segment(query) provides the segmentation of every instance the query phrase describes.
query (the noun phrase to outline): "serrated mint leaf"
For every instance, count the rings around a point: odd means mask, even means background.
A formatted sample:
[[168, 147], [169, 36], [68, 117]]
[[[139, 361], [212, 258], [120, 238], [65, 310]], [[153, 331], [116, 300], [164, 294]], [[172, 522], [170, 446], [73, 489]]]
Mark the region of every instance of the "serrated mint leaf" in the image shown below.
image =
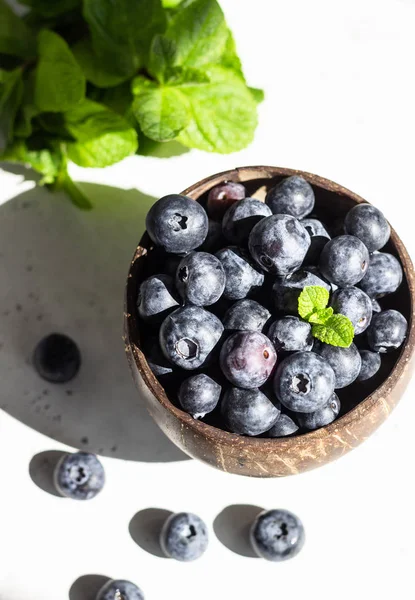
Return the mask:
[[59, 171], [61, 163], [61, 157], [58, 152], [54, 152], [48, 149], [44, 149], [36, 150], [28, 148], [26, 141], [22, 140], [17, 140], [8, 148], [2, 159], [7, 161], [16, 162], [20, 162], [33, 169], [42, 175], [42, 178], [39, 182], [40, 185], [51, 184], [55, 181]]
[[36, 54], [36, 41], [31, 31], [26, 25], [21, 18], [16, 15], [10, 7], [6, 4], [5, 0], [0, 0], [0, 53], [8, 55], [17, 56], [21, 58], [33, 58]]
[[349, 347], [353, 341], [354, 333], [354, 329], [350, 320], [342, 314], [335, 314], [328, 319], [324, 325], [320, 324], [314, 324], [312, 327], [312, 335], [324, 343], [340, 347]]
[[19, 0], [21, 4], [29, 6], [40, 15], [44, 17], [55, 17], [80, 7], [82, 0]]
[[86, 81], [81, 69], [64, 39], [52, 31], [42, 30], [38, 37], [38, 45], [39, 59], [36, 71], [36, 76], [34, 97], [36, 106], [42, 111], [63, 112], [78, 104], [85, 96]]
[[5, 71], [0, 69], [0, 153], [4, 152], [12, 138], [14, 122], [20, 105], [23, 93], [23, 85], [21, 75], [21, 70], [17, 69], [13, 71]]
[[248, 87], [250, 88], [248, 88], [254, 99], [257, 104], [263, 103], [265, 95], [263, 90], [258, 88]]
[[298, 302], [298, 310], [299, 314], [303, 319], [308, 320], [311, 315], [316, 311], [323, 309], [327, 306], [329, 299], [329, 292], [324, 288], [320, 286], [306, 286], [299, 295]]
[[185, 95], [178, 89], [167, 86], [159, 86], [156, 84], [151, 87], [142, 88], [142, 91], [137, 94], [132, 105], [132, 110], [138, 122], [143, 133], [148, 137], [156, 141], [168, 141], [176, 138], [181, 131], [187, 126], [190, 120], [190, 113], [188, 103]]
[[121, 75], [131, 76], [146, 63], [151, 42], [156, 33], [162, 33], [166, 27], [166, 15], [160, 0], [98, 0], [84, 0], [83, 13], [89, 27], [95, 54], [107, 68]]
[[111, 165], [136, 152], [138, 145], [136, 132], [126, 119], [98, 103], [86, 99], [80, 105], [64, 114], [66, 128], [76, 141], [67, 143], [68, 157], [77, 164], [84, 167], [103, 167]]
[[236, 44], [232, 32], [228, 30], [227, 38], [222, 54], [221, 58], [219, 62], [220, 66], [229, 69], [233, 71], [237, 74], [245, 81], [243, 73], [242, 66], [241, 62], [237, 53]]
[[120, 85], [103, 90], [99, 90], [99, 97], [97, 97], [97, 101], [106, 106], [113, 111], [123, 116], [127, 114], [131, 106], [133, 100], [133, 96], [131, 90], [131, 83], [128, 81]]
[[86, 38], [76, 43], [72, 48], [73, 53], [82, 70], [84, 75], [87, 80], [99, 88], [108, 88], [117, 86], [129, 77], [109, 70], [110, 65], [101, 60], [95, 53], [90, 40]]
[[333, 310], [332, 306], [327, 308], [318, 310], [314, 312], [309, 316], [308, 321], [309, 323], [316, 324], [325, 324], [328, 319], [333, 315]]

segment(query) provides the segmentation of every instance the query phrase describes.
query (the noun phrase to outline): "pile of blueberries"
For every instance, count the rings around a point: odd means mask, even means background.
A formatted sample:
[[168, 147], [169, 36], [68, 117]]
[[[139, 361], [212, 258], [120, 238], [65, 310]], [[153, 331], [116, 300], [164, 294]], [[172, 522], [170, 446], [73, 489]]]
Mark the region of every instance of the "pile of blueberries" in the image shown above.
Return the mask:
[[[301, 175], [283, 179], [268, 191], [265, 202], [246, 196], [246, 189], [241, 183], [225, 182], [211, 188], [204, 205], [182, 195], [168, 195], [157, 201], [149, 211], [146, 220], [147, 231], [154, 245], [145, 258], [149, 269], [138, 290], [137, 307], [142, 333], [143, 347], [149, 366], [165, 388], [171, 400], [193, 416], [237, 434], [275, 438], [313, 430], [331, 423], [342, 411], [336, 390], [373, 378], [381, 367], [381, 355], [399, 348], [405, 339], [408, 325], [404, 316], [395, 309], [383, 310], [377, 300], [396, 291], [403, 279], [402, 267], [395, 256], [381, 251], [390, 238], [390, 227], [382, 213], [370, 204], [356, 204], [341, 223], [323, 223], [313, 215], [316, 200], [312, 186]], [[308, 286], [324, 287], [330, 294], [330, 307], [350, 320], [354, 329], [354, 342], [348, 347], [340, 347], [321, 342], [312, 336], [312, 325], [298, 316], [298, 296]]]

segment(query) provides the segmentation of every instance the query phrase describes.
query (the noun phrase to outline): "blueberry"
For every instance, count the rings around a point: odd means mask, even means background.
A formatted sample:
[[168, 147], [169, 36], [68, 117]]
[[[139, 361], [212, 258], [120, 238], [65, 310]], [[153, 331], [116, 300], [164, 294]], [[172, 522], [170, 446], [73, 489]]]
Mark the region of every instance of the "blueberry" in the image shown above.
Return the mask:
[[176, 286], [179, 293], [184, 301], [199, 306], [207, 306], [212, 304], [219, 300], [225, 288], [226, 279], [225, 272], [219, 259], [212, 255], [204, 252], [192, 252], [183, 258], [178, 267], [176, 274]]
[[214, 410], [219, 402], [222, 387], [207, 375], [202, 373], [191, 377], [183, 381], [178, 392], [178, 396], [181, 407], [195, 418], [202, 418], [208, 413]]
[[372, 314], [381, 312], [382, 309], [379, 303], [376, 299], [372, 298]]
[[312, 218], [300, 220], [301, 222], [309, 234], [311, 239], [311, 244], [304, 260], [305, 264], [314, 264], [318, 263], [322, 251], [327, 242], [331, 239], [331, 237], [320, 220]]
[[81, 363], [81, 357], [79, 349], [75, 342], [67, 336], [62, 334], [50, 334], [41, 340], [35, 348], [33, 356], [33, 364], [38, 374], [47, 381], [54, 383], [66, 383], [73, 379], [78, 373]]
[[298, 517], [289, 511], [279, 509], [275, 510], [264, 511], [257, 516], [251, 528], [250, 535], [252, 547], [259, 557], [272, 561], [283, 561], [295, 557], [303, 547], [305, 539], [304, 527]]
[[297, 432], [299, 428], [292, 418], [285, 414], [281, 413], [276, 422], [271, 429], [266, 432], [266, 437], [275, 438], [284, 437], [289, 436]]
[[322, 274], [331, 282], [341, 287], [352, 286], [359, 282], [364, 277], [369, 265], [369, 254], [367, 249], [363, 243], [356, 237], [348, 235], [343, 235], [330, 240], [324, 247], [321, 254], [319, 264], [319, 268]]
[[314, 351], [320, 355], [332, 368], [335, 374], [335, 389], [343, 388], [349, 385], [356, 380], [361, 368], [361, 358], [356, 346], [352, 343], [348, 348], [338, 347], [317, 341], [314, 345]]
[[185, 196], [173, 194], [164, 197], [157, 201], [150, 209], [146, 218], [146, 229], [153, 242], [162, 247], [168, 252], [179, 254], [185, 254], [201, 245], [207, 236], [208, 230], [208, 218], [205, 211], [201, 205]]
[[245, 198], [246, 194], [245, 188], [242, 184], [234, 182], [225, 182], [216, 186], [209, 191], [207, 202], [207, 212], [212, 219], [221, 220], [228, 208], [234, 203]]
[[229, 430], [234, 433], [243, 435], [254, 436], [259, 435], [270, 429], [278, 419], [280, 412], [279, 406], [270, 401], [265, 394], [258, 389], [253, 389], [247, 390], [231, 387], [225, 394], [221, 404], [221, 412], [225, 422]]
[[208, 532], [205, 523], [197, 516], [191, 513], [183, 513], [172, 514], [164, 524], [160, 536], [160, 542], [163, 552], [169, 557], [181, 561], [192, 561], [202, 556], [208, 547]]
[[313, 338], [311, 332], [311, 328], [310, 324], [305, 322], [294, 316], [285, 316], [273, 322], [270, 327], [267, 334], [274, 346], [277, 352], [282, 351], [292, 352], [301, 351], [310, 351], [313, 346]]
[[305, 429], [310, 430], [314, 430], [327, 425], [333, 422], [339, 414], [341, 405], [338, 397], [334, 392], [333, 394], [327, 403], [315, 412], [298, 415], [299, 424]]
[[203, 365], [218, 342], [223, 332], [223, 325], [215, 315], [199, 307], [189, 305], [172, 312], [162, 323], [160, 330], [160, 346], [167, 359], [178, 366], [188, 370], [196, 369]]
[[356, 381], [365, 381], [373, 377], [379, 370], [381, 366], [381, 357], [378, 352], [374, 352], [367, 350], [360, 350], [361, 362], [361, 368], [358, 376]]
[[150, 277], [141, 283], [137, 299], [137, 307], [139, 315], [142, 319], [156, 322], [161, 321], [171, 312], [179, 306], [176, 296], [173, 279], [169, 275], [159, 274]]
[[233, 204], [226, 212], [223, 218], [222, 225], [223, 234], [232, 244], [240, 245], [247, 243], [249, 235], [252, 229], [261, 219], [272, 215], [270, 208], [264, 203], [258, 200], [251, 198], [246, 198]]
[[158, 337], [149, 337], [144, 340], [145, 357], [150, 368], [156, 377], [160, 377], [171, 374], [173, 371], [172, 365], [166, 358], [162, 352], [160, 346]]
[[300, 220], [312, 212], [315, 202], [315, 198], [313, 190], [311, 186], [303, 177], [295, 175], [282, 180], [279, 184], [269, 190], [266, 197], [266, 202], [270, 207], [274, 214], [286, 214], [291, 215]]
[[407, 333], [408, 323], [404, 316], [396, 310], [391, 309], [380, 312], [373, 317], [372, 322], [367, 332], [367, 340], [370, 348], [375, 352], [386, 353], [390, 352], [400, 347], [404, 341]]
[[309, 286], [317, 286], [324, 287], [327, 291], [331, 292], [331, 287], [326, 281], [316, 274], [312, 273], [309, 269], [302, 269], [284, 278], [277, 278], [273, 287], [273, 298], [277, 310], [295, 315], [298, 315], [298, 298], [304, 287]]
[[125, 580], [111, 580], [105, 584], [96, 597], [96, 600], [144, 600], [144, 596], [141, 590], [134, 584]]
[[221, 249], [215, 256], [220, 260], [224, 269], [226, 277], [226, 282], [223, 296], [230, 300], [237, 300], [245, 298], [257, 290], [264, 283], [264, 276], [252, 262], [249, 256], [243, 251], [235, 246]]
[[262, 332], [265, 325], [271, 316], [271, 313], [264, 307], [256, 301], [247, 299], [243, 299], [236, 302], [228, 309], [223, 318], [223, 324], [226, 330], [245, 330]]
[[347, 214], [345, 220], [345, 229], [347, 233], [360, 239], [365, 245], [370, 252], [381, 249], [387, 242], [390, 236], [390, 226], [380, 210], [369, 204], [361, 204], [354, 206]]
[[402, 282], [403, 276], [402, 268], [399, 262], [392, 254], [377, 252], [371, 256], [369, 267], [365, 276], [361, 281], [359, 286], [366, 294], [372, 298], [379, 298], [396, 291]]
[[283, 276], [292, 273], [300, 267], [305, 257], [311, 242], [309, 234], [300, 222], [292, 216], [284, 214], [279, 214], [268, 217], [265, 217], [254, 226], [249, 236], [249, 249], [251, 254], [254, 259], [261, 267], [267, 271], [275, 272], [278, 275]]
[[333, 393], [335, 384], [335, 373], [329, 364], [314, 352], [298, 352], [288, 357], [280, 363], [275, 375], [273, 385], [276, 396], [286, 408], [295, 412], [313, 412], [325, 405]]
[[81, 500], [88, 500], [94, 498], [103, 488], [105, 481], [105, 475], [103, 467], [97, 457], [93, 454], [82, 452], [65, 455], [56, 466], [54, 474], [55, 485], [58, 492], [64, 496], [72, 499]]
[[202, 245], [197, 249], [200, 251], [214, 253], [226, 245], [226, 241], [223, 235], [222, 230], [222, 225], [220, 222], [209, 219], [207, 236], [205, 240]]
[[262, 333], [255, 331], [244, 331], [232, 334], [224, 343], [221, 349], [220, 356], [220, 364], [222, 371], [226, 377], [232, 384], [245, 389], [251, 389], [259, 387], [265, 383], [270, 376], [277, 361], [277, 356], [274, 347], [268, 338]]
[[358, 288], [351, 286], [352, 287], [340, 288], [332, 296], [330, 303], [336, 313], [339, 313], [349, 318], [353, 325], [355, 335], [358, 335], [365, 331], [369, 325], [372, 317], [372, 302], [365, 292]]

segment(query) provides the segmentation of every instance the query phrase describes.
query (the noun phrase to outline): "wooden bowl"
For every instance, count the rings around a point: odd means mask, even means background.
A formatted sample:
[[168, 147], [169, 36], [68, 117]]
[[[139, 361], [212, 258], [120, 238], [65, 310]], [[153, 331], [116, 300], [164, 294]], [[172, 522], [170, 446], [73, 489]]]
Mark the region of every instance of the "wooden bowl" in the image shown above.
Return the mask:
[[[249, 476], [268, 477], [292, 475], [320, 466], [340, 457], [364, 441], [388, 416], [399, 400], [410, 378], [413, 362], [415, 333], [414, 324], [414, 275], [412, 263], [403, 243], [392, 228], [391, 238], [384, 250], [398, 257], [404, 269], [404, 281], [397, 292], [381, 300], [383, 308], [395, 308], [403, 313], [409, 322], [408, 336], [400, 350], [383, 356], [381, 371], [368, 382], [355, 384], [339, 391], [343, 411], [335, 422], [318, 430], [294, 437], [274, 439], [256, 438], [235, 435], [195, 419], [172, 403], [150, 369], [141, 348], [140, 329], [136, 306], [137, 290], [141, 281], [154, 271], [154, 252], [150, 238], [145, 232], [136, 250], [130, 267], [126, 289], [125, 322], [125, 342], [128, 359], [141, 401], [145, 402], [150, 413], [163, 432], [183, 451], [193, 457], [226, 472]], [[316, 198], [316, 214], [329, 223], [344, 215], [353, 205], [364, 201], [361, 197], [333, 182], [315, 175], [290, 169], [257, 166], [240, 168], [213, 175], [184, 190], [183, 194], [205, 203], [208, 191], [215, 185], [226, 180], [245, 183], [248, 195], [263, 199], [267, 190], [283, 178], [296, 174], [302, 175], [313, 187]]]

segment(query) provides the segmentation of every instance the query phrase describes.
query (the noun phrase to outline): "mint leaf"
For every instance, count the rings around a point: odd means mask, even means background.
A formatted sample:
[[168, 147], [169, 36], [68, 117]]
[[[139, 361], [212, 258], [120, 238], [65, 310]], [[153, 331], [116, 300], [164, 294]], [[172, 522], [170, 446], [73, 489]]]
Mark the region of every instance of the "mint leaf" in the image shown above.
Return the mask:
[[17, 16], [10, 7], [6, 4], [5, 0], [0, 0], [0, 53], [15, 56], [22, 58], [33, 58], [36, 54], [36, 43], [33, 34], [20, 17]]
[[102, 105], [90, 100], [85, 101], [64, 115], [66, 128], [76, 141], [67, 143], [68, 157], [78, 165], [86, 167], [104, 167], [115, 163], [136, 152], [138, 145], [136, 132], [124, 118]]
[[61, 163], [61, 157], [59, 152], [54, 152], [46, 148], [38, 150], [33, 149], [29, 149], [24, 140], [17, 140], [9, 147], [3, 156], [2, 160], [13, 162], [20, 162], [30, 167], [42, 175], [42, 178], [39, 183], [41, 185], [54, 183], [59, 171]]
[[254, 99], [257, 104], [263, 103], [265, 95], [263, 90], [258, 88], [248, 87], [250, 88], [248, 88]]
[[13, 126], [22, 97], [23, 93], [23, 87], [20, 68], [13, 71], [8, 71], [0, 70], [0, 153], [5, 150], [12, 137]]
[[242, 69], [242, 65], [237, 53], [236, 44], [232, 33], [229, 29], [227, 33], [227, 38], [222, 54], [220, 61], [220, 66], [233, 70], [236, 73], [245, 81]]
[[38, 41], [39, 61], [36, 71], [35, 94], [35, 104], [41, 111], [60, 112], [66, 111], [81, 101], [85, 95], [86, 80], [68, 45], [60, 36], [50, 30], [44, 30], [39, 33]]
[[335, 314], [328, 319], [325, 324], [314, 324], [312, 327], [312, 335], [323, 342], [334, 346], [343, 347], [349, 347], [353, 341], [354, 333], [354, 329], [350, 320], [342, 314]]
[[94, 50], [98, 58], [109, 69], [121, 75], [129, 77], [145, 64], [152, 39], [156, 34], [164, 31], [166, 26], [166, 16], [160, 0], [108, 0], [84, 0], [83, 15], [89, 26]]
[[309, 316], [308, 321], [309, 323], [316, 324], [325, 324], [328, 319], [333, 315], [333, 310], [332, 306], [327, 308], [318, 310], [314, 312]]
[[190, 120], [190, 113], [186, 97], [180, 90], [173, 87], [154, 85], [152, 86], [145, 86], [136, 96], [132, 106], [132, 110], [138, 122], [143, 133], [148, 137], [157, 141], [167, 141], [176, 138], [181, 131], [186, 127]]
[[77, 43], [72, 48], [73, 53], [82, 70], [84, 75], [87, 80], [96, 86], [102, 88], [107, 88], [117, 86], [125, 80], [127, 76], [112, 72], [108, 69], [108, 65], [97, 56], [94, 51], [90, 40], [86, 38]]
[[329, 292], [324, 288], [320, 286], [306, 286], [299, 295], [298, 302], [298, 309], [299, 315], [307, 321], [314, 312], [325, 308], [329, 301]]

